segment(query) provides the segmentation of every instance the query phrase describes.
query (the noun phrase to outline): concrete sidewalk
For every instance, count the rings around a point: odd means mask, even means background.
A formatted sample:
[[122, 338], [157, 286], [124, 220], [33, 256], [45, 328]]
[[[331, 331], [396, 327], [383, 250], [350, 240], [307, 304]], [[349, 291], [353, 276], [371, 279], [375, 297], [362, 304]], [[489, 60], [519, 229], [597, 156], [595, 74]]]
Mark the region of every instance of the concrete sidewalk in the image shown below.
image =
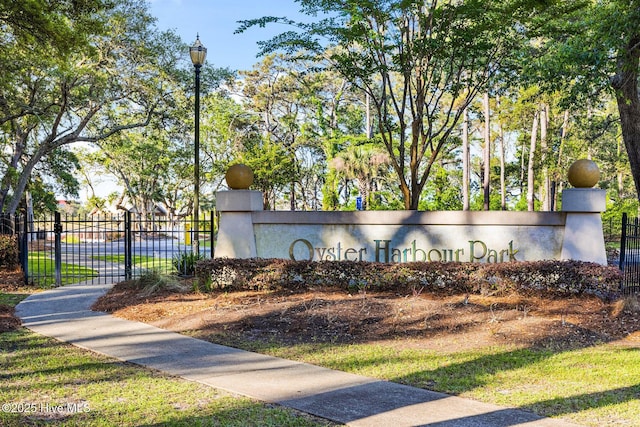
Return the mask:
[[88, 282], [59, 288], [30, 296], [17, 306], [16, 311], [24, 326], [35, 332], [122, 360], [162, 371], [234, 393], [289, 407], [337, 422], [355, 426], [394, 426], [502, 427], [513, 426], [559, 427], [576, 425], [560, 420], [541, 418], [528, 412], [491, 405], [416, 388], [240, 350], [210, 343], [140, 323], [119, 319], [104, 313], [92, 312], [89, 306], [112, 286]]

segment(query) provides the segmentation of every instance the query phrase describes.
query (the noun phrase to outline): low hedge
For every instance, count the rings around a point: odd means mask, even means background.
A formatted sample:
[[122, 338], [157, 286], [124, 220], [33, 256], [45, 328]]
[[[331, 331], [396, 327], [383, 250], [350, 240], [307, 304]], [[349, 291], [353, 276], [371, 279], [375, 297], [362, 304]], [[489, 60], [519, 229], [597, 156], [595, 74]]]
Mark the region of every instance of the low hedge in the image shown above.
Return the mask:
[[0, 267], [12, 270], [19, 266], [19, 252], [18, 248], [17, 237], [12, 235], [0, 235]]
[[605, 298], [617, 297], [622, 274], [618, 268], [591, 263], [575, 261], [555, 261], [511, 262], [494, 264], [449, 262], [382, 263], [345, 261], [297, 261], [278, 259], [233, 259], [221, 258], [198, 261], [196, 268], [196, 288], [203, 291], [290, 290], [299, 291], [315, 287], [331, 287], [350, 291], [367, 289], [383, 291], [412, 292], [422, 290], [452, 294], [459, 293], [500, 294], [515, 292], [551, 295], [590, 294]]

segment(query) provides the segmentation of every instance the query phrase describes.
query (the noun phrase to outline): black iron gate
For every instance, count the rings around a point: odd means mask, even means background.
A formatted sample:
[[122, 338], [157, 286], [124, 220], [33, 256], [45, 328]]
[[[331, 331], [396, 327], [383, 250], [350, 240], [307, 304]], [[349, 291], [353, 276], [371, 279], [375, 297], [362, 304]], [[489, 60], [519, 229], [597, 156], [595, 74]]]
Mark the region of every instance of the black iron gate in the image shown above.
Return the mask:
[[[19, 237], [20, 259], [28, 281], [41, 285], [59, 285], [97, 279], [104, 283], [132, 279], [151, 270], [166, 274], [187, 272], [179, 270], [187, 267], [186, 258], [194, 259], [192, 245], [194, 238], [192, 221], [183, 219], [176, 220], [163, 217], [143, 218], [131, 212], [109, 216], [63, 216], [57, 212], [51, 217], [43, 219], [27, 219], [25, 215], [16, 220], [14, 227]], [[199, 222], [199, 258], [212, 257], [215, 227], [215, 218], [213, 212]]]
[[624, 294], [640, 293], [640, 223], [637, 217], [632, 219], [628, 218], [627, 214], [623, 213], [622, 219], [621, 240], [620, 250], [619, 267], [622, 271], [624, 275], [622, 286], [622, 290]]

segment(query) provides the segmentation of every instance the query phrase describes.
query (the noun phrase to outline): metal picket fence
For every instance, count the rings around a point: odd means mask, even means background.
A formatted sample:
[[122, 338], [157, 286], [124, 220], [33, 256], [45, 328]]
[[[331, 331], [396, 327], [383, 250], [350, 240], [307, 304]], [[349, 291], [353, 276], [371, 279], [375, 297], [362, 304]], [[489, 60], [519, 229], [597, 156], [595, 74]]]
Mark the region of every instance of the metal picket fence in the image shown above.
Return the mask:
[[619, 267], [622, 271], [624, 275], [623, 283], [621, 287], [624, 294], [635, 294], [640, 293], [640, 223], [638, 218], [629, 218], [627, 214], [623, 212], [620, 245]]
[[[17, 234], [20, 248], [20, 261], [28, 281], [42, 285], [59, 285], [97, 278], [106, 282], [132, 279], [150, 270], [166, 273], [183, 273], [179, 260], [192, 255], [193, 221], [186, 219], [171, 219], [164, 217], [142, 218], [135, 214], [128, 212], [120, 215], [106, 216], [63, 216], [59, 213], [40, 219], [27, 219], [26, 215], [12, 216], [0, 213], [0, 234]], [[620, 241], [619, 268], [625, 273], [621, 288], [624, 294], [640, 294], [640, 219], [630, 218], [625, 212], [620, 223], [604, 225], [605, 238]], [[199, 222], [200, 257], [206, 258], [213, 257], [213, 245], [217, 219], [212, 211]]]
[[[192, 249], [193, 235], [193, 221], [186, 219], [171, 219], [164, 217], [143, 218], [129, 211], [121, 215], [64, 216], [57, 212], [52, 216], [41, 219], [27, 219], [25, 215], [13, 221], [3, 219], [1, 227], [8, 230], [8, 224], [12, 224], [12, 229], [18, 236], [21, 263], [29, 282], [41, 285], [62, 285], [96, 278], [103, 282], [111, 282], [132, 279], [152, 270], [165, 274], [173, 273], [186, 274], [184, 270], [188, 265], [184, 260], [194, 256]], [[199, 257], [204, 258], [212, 257], [215, 227], [214, 212], [199, 221]]]

